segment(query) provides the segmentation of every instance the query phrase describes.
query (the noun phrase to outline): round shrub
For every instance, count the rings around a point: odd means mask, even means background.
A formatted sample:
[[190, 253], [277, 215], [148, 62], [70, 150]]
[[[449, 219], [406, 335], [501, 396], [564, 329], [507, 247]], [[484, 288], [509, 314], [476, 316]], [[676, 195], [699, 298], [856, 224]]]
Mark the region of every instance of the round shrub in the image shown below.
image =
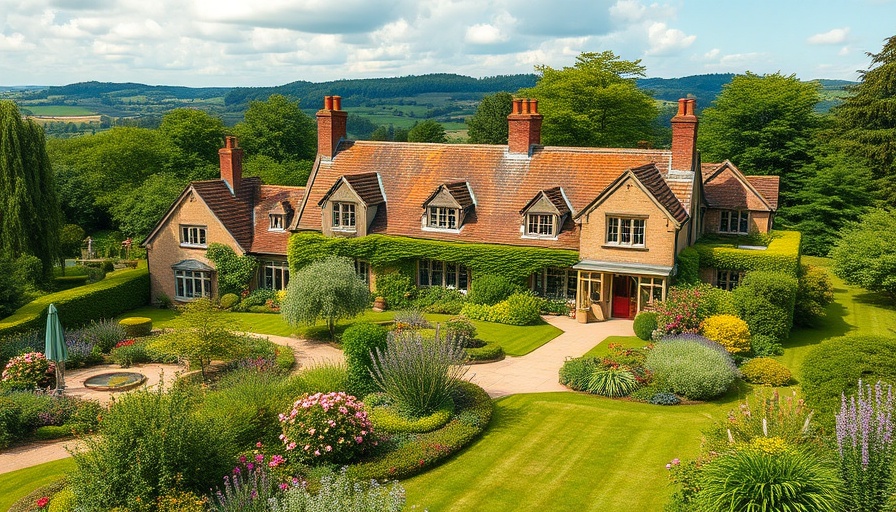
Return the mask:
[[637, 386], [637, 382], [634, 375], [631, 371], [621, 368], [608, 368], [604, 369], [598, 369], [593, 372], [588, 383], [588, 391], [602, 396], [613, 397], [621, 397], [629, 395]]
[[586, 391], [592, 375], [599, 366], [599, 361], [595, 358], [574, 358], [566, 360], [559, 371], [559, 383], [577, 391]]
[[540, 319], [540, 314], [542, 299], [528, 293], [516, 293], [492, 307], [492, 313], [495, 319], [490, 321], [513, 325], [532, 325]]
[[230, 310], [240, 302], [240, 296], [234, 293], [227, 293], [220, 297], [219, 303], [220, 307], [227, 310]]
[[681, 403], [681, 401], [679, 397], [672, 393], [666, 392], [658, 392], [648, 399], [648, 403], [656, 405], [677, 405]]
[[364, 451], [371, 443], [370, 438], [372, 428], [363, 404], [354, 397], [342, 392], [333, 392], [325, 394], [319, 393], [312, 395], [305, 394], [295, 401], [290, 411], [279, 416], [283, 431], [281, 439], [286, 446], [286, 451], [295, 451], [302, 460], [315, 463], [347, 463]]
[[24, 389], [33, 389], [37, 387], [39, 383], [47, 378], [47, 373], [51, 367], [50, 363], [42, 353], [38, 352], [30, 352], [11, 358], [7, 363], [2, 373], [2, 380], [5, 385], [13, 388]]
[[342, 335], [342, 344], [348, 370], [348, 376], [350, 389], [359, 395], [366, 394], [374, 390], [375, 385], [370, 373], [371, 365], [371, 353], [378, 349], [383, 350], [386, 346], [388, 330], [380, 325], [364, 322], [351, 325]]
[[735, 316], [731, 315], [715, 315], [706, 319], [703, 324], [702, 330], [705, 337], [723, 346], [729, 352], [733, 354], [749, 352], [750, 348], [750, 332], [747, 323]]
[[465, 350], [468, 360], [473, 361], [493, 361], [502, 359], [505, 355], [502, 347], [496, 343], [489, 343], [480, 347], [470, 348], [466, 348]]
[[469, 302], [476, 304], [494, 305], [508, 298], [513, 294], [519, 291], [520, 287], [503, 277], [496, 275], [477, 275], [475, 279], [471, 282], [471, 289], [468, 298]]
[[761, 334], [754, 334], [750, 340], [751, 350], [754, 356], [759, 357], [764, 357], [776, 355], [782, 355], [784, 352], [783, 346], [773, 337]]
[[129, 318], [125, 318], [119, 321], [119, 324], [124, 330], [126, 337], [131, 338], [147, 336], [152, 332], [152, 319], [147, 317], [131, 317]]
[[798, 285], [796, 279], [788, 275], [776, 272], [754, 271], [747, 273], [741, 283], [732, 293], [738, 312], [738, 316], [746, 321], [752, 334], [762, 334], [771, 336], [780, 341], [788, 338], [793, 322], [794, 306]]
[[472, 347], [477, 333], [476, 328], [469, 319], [463, 316], [455, 316], [446, 321], [444, 325], [445, 329], [445, 335], [448, 341], [458, 344], [466, 348]]
[[146, 342], [142, 340], [126, 339], [116, 344], [110, 353], [112, 360], [117, 364], [123, 368], [127, 368], [135, 364], [141, 364], [151, 362], [152, 358], [147, 350]]
[[738, 376], [737, 370], [731, 358], [721, 346], [698, 336], [692, 336], [692, 339], [680, 338], [667, 339], [655, 345], [654, 349], [649, 352], [644, 364], [653, 374], [656, 381], [673, 393], [695, 400], [707, 400], [723, 395]]
[[745, 380], [751, 383], [774, 386], [783, 386], [790, 382], [792, 375], [790, 370], [776, 360], [766, 357], [758, 357], [748, 361], [739, 368]]
[[638, 313], [633, 322], [633, 330], [638, 337], [643, 340], [650, 340], [652, 333], [656, 330], [658, 325], [657, 320], [657, 313], [650, 311], [643, 311]]
[[841, 499], [839, 478], [836, 469], [820, 458], [807, 452], [788, 451], [772, 454], [753, 449], [746, 449], [733, 452], [722, 456], [703, 467], [701, 477], [701, 488], [699, 499], [704, 506], [701, 510], [714, 511], [805, 511], [840, 510]]
[[442, 427], [450, 420], [454, 412], [454, 403], [449, 399], [442, 407], [431, 414], [420, 418], [409, 419], [400, 414], [396, 408], [387, 405], [371, 408], [369, 414], [369, 418], [373, 427], [377, 432], [400, 433], [423, 433], [432, 431]]

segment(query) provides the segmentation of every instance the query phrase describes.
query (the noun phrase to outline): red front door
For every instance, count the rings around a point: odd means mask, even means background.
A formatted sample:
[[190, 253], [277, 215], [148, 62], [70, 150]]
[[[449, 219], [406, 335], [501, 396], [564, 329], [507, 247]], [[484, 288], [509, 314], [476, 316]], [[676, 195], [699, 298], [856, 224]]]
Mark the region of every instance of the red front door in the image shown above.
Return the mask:
[[629, 276], [614, 275], [613, 289], [612, 310], [612, 316], [618, 318], [632, 318], [631, 310], [632, 312], [631, 304], [635, 297], [634, 293], [635, 289], [634, 283], [634, 279]]

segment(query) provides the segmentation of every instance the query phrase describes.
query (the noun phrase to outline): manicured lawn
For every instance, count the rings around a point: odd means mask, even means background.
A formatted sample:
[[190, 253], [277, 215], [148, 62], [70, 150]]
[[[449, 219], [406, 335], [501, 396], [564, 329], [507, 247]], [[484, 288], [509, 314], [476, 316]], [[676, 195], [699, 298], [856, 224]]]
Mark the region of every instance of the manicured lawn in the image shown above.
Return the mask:
[[734, 392], [722, 402], [691, 406], [666, 407], [608, 399], [576, 393], [517, 394], [499, 400], [490, 427], [480, 439], [446, 464], [405, 482], [409, 506], [417, 505], [432, 512], [461, 511], [633, 511], [662, 510], [671, 490], [665, 465], [673, 458], [695, 457], [699, 452], [701, 431], [726, 414], [740, 396]]
[[54, 482], [74, 470], [76, 466], [74, 460], [69, 458], [50, 462], [8, 473], [0, 474], [0, 511], [6, 511], [19, 499], [40, 487]]
[[[543, 321], [537, 324], [528, 326], [517, 326], [472, 320], [473, 325], [477, 328], [477, 338], [490, 343], [494, 342], [500, 344], [508, 356], [521, 356], [529, 353], [560, 335], [563, 331]], [[427, 314], [427, 319], [431, 322], [444, 322], [453, 316], [447, 315]]]
[[[279, 336], [289, 336], [295, 331], [283, 319], [280, 314], [252, 313], [223, 313], [232, 321], [235, 328], [250, 332]], [[172, 327], [172, 322], [178, 314], [177, 310], [169, 309], [161, 309], [154, 307], [148, 306], [127, 312], [119, 317], [147, 317], [152, 319], [154, 328]]]
[[599, 358], [609, 355], [609, 344], [619, 344], [626, 348], [631, 348], [633, 349], [642, 348], [651, 342], [642, 340], [636, 336], [610, 336], [588, 351], [583, 357], [595, 357]]

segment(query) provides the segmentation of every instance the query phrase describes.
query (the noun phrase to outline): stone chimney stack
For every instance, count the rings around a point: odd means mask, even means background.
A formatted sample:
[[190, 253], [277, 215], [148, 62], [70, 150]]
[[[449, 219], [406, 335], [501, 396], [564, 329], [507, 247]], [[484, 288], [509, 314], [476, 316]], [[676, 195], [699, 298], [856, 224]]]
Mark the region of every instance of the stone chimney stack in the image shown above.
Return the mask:
[[318, 154], [321, 158], [329, 160], [335, 156], [339, 142], [346, 137], [346, 129], [347, 113], [341, 109], [341, 96], [325, 96], [324, 101], [324, 108], [318, 111], [316, 115], [318, 126]]
[[543, 117], [537, 110], [538, 99], [514, 99], [511, 113], [508, 117], [508, 149], [510, 153], [520, 153], [530, 155], [531, 146], [541, 144], [540, 137]]
[[679, 111], [672, 119], [672, 170], [691, 171], [696, 160], [696, 147], [698, 124], [698, 120], [695, 114], [696, 99], [679, 99]]
[[220, 178], [225, 181], [233, 194], [237, 195], [241, 184], [243, 151], [238, 145], [236, 137], [226, 135], [224, 148], [219, 149], [220, 169]]

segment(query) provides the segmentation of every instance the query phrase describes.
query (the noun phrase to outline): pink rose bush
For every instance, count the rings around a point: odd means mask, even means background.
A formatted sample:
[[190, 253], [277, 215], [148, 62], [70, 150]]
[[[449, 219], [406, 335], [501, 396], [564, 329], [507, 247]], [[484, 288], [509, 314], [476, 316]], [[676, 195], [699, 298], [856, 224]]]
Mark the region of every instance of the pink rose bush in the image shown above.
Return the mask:
[[280, 436], [288, 451], [293, 451], [306, 461], [313, 461], [343, 463], [350, 461], [376, 442], [372, 440], [372, 428], [364, 404], [355, 397], [342, 392], [329, 392], [310, 395], [306, 393], [299, 398], [288, 413], [279, 415], [283, 432]]
[[40, 382], [45, 380], [51, 370], [55, 371], [55, 365], [51, 362], [40, 352], [30, 352], [11, 358], [7, 364], [2, 374], [2, 381], [13, 387], [31, 389], [36, 388]]

